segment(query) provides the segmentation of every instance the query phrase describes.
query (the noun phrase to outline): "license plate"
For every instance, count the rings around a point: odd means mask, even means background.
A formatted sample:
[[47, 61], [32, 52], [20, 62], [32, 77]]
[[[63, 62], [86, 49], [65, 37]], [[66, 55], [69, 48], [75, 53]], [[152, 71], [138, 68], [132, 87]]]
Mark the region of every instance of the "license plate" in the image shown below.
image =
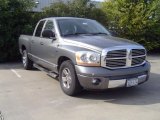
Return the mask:
[[127, 80], [127, 85], [125, 86], [130, 87], [138, 85], [138, 78], [132, 78]]

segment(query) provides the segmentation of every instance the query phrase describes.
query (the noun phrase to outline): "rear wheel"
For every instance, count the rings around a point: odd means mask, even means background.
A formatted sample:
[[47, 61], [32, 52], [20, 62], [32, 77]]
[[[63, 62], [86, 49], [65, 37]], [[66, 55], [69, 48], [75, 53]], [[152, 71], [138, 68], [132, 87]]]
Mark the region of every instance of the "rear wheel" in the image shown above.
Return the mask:
[[33, 68], [33, 63], [28, 57], [27, 51], [25, 50], [23, 50], [22, 53], [22, 59], [23, 65], [26, 70], [29, 70]]
[[72, 96], [74, 96], [79, 93], [82, 89], [82, 87], [81, 87], [76, 74], [74, 66], [70, 60], [66, 60], [68, 61], [63, 62], [60, 67], [59, 76], [60, 84], [62, 89], [65, 94]]

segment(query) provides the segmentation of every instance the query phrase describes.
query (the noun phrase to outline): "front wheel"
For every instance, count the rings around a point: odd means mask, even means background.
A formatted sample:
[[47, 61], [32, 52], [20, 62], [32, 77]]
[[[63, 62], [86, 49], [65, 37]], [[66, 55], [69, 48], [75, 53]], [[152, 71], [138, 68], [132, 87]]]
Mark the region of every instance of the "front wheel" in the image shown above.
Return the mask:
[[28, 57], [27, 51], [25, 50], [23, 50], [22, 53], [22, 59], [23, 65], [26, 70], [31, 70], [33, 67], [33, 63]]
[[70, 96], [74, 96], [79, 93], [82, 89], [82, 87], [81, 87], [76, 74], [74, 66], [70, 60], [66, 60], [68, 61], [63, 62], [61, 66], [60, 65], [59, 78], [61, 87], [64, 93]]

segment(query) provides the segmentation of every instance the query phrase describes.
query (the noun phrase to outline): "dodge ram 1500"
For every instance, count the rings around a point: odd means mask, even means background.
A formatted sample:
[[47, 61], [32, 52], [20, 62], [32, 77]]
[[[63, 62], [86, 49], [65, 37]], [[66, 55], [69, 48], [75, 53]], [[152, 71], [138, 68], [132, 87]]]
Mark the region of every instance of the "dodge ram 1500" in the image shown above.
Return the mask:
[[81, 18], [67, 17], [53, 17], [40, 20], [34, 30], [33, 36], [25, 35], [21, 35], [19, 39], [19, 48], [22, 55], [22, 59], [24, 67], [26, 70], [32, 69], [33, 66], [41, 70], [45, 71], [54, 78], [59, 77], [60, 85], [63, 91], [68, 95], [73, 96], [79, 93], [83, 89], [99, 89], [101, 90], [110, 88], [125, 87], [130, 87], [138, 85], [145, 82], [149, 79], [150, 69], [150, 63], [146, 59], [146, 51], [144, 47], [137, 43], [124, 39], [112, 36], [108, 31], [108, 30], [95, 20]]

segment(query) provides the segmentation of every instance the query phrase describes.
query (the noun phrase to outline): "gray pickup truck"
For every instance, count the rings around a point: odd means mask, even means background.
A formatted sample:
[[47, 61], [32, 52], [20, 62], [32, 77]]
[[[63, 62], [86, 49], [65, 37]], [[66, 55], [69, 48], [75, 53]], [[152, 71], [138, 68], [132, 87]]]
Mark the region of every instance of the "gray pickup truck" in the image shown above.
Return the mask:
[[130, 87], [138, 85], [145, 82], [149, 79], [150, 69], [150, 63], [146, 59], [146, 51], [144, 47], [135, 42], [120, 38], [114, 37], [99, 23], [94, 20], [81, 18], [67, 17], [53, 17], [40, 20], [37, 25], [32, 36], [25, 35], [21, 35], [19, 39], [19, 48], [22, 55], [22, 59], [24, 67], [26, 70], [32, 69], [33, 66], [41, 70], [45, 71], [51, 76], [55, 78], [58, 76], [62, 90], [68, 95], [73, 96], [79, 93], [83, 89], [87, 89], [102, 90], [110, 88], [126, 87]]

